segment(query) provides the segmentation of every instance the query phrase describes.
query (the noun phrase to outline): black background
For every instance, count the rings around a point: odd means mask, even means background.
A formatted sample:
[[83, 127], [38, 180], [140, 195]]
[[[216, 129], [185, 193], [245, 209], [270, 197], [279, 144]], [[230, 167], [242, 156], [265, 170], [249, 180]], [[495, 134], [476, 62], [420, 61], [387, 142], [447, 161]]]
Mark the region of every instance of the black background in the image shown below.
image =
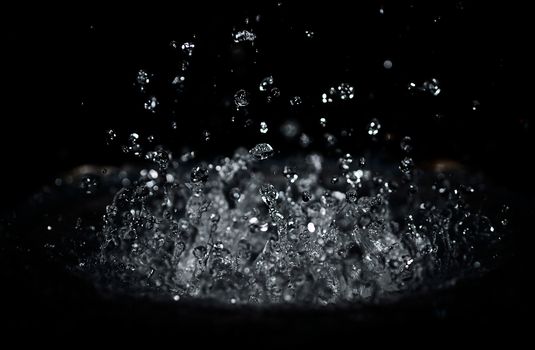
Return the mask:
[[[299, 121], [304, 131], [316, 140], [311, 147], [324, 150], [318, 118], [327, 114], [329, 133], [348, 126], [355, 129], [353, 138], [339, 138], [342, 149], [358, 153], [375, 146], [366, 135], [365, 125], [376, 116], [394, 140], [381, 146], [389, 150], [397, 149], [400, 136], [413, 136], [417, 163], [440, 158], [456, 159], [471, 168], [483, 170], [496, 184], [505, 185], [523, 199], [515, 212], [517, 218], [514, 236], [515, 261], [477, 288], [468, 287], [446, 303], [451, 306], [450, 324], [462, 319], [497, 322], [519, 319], [530, 306], [528, 292], [523, 288], [533, 279], [526, 269], [531, 229], [526, 220], [533, 212], [532, 148], [533, 144], [530, 68], [527, 10], [516, 3], [456, 1], [440, 2], [368, 1], [355, 4], [335, 3], [248, 3], [183, 5], [156, 11], [151, 4], [132, 6], [118, 11], [87, 4], [74, 8], [20, 8], [4, 11], [2, 29], [2, 115], [0, 125], [0, 145], [3, 157], [0, 171], [1, 207], [6, 217], [31, 194], [65, 171], [82, 164], [120, 165], [131, 160], [116, 147], [105, 146], [105, 129], [116, 129], [123, 143], [129, 133], [154, 134], [177, 154], [185, 145], [195, 148], [201, 156], [226, 153], [241, 145], [249, 146], [266, 139], [284, 153], [294, 153], [297, 146], [278, 135], [278, 125], [288, 118]], [[239, 88], [256, 91], [260, 79], [272, 74], [282, 97], [270, 106], [254, 93], [248, 116], [255, 122], [253, 128], [243, 128], [243, 121], [230, 126], [232, 96]], [[61, 295], [38, 299], [42, 319], [50, 317], [62, 325], [69, 322], [71, 307], [85, 310], [88, 320], [100, 319], [91, 302], [85, 305], [76, 298], [59, 306], [61, 316], [53, 317]], [[176, 94], [169, 85], [182, 57], [168, 46], [172, 39], [180, 43], [193, 39], [196, 45], [183, 94]], [[155, 73], [153, 91], [160, 99], [160, 112], [154, 115], [143, 110], [143, 97], [133, 84], [139, 68]], [[132, 321], [123, 315], [133, 308], [128, 304], [99, 306], [122, 320], [139, 324], [155, 315], [185, 325], [190, 314], [178, 316], [167, 311], [138, 311]], [[356, 99], [335, 107], [321, 105], [320, 93], [344, 80], [355, 86]], [[406, 89], [409, 82], [438, 78], [442, 91], [439, 96], [411, 96]], [[324, 325], [350, 316], [324, 315], [324, 319], [292, 314], [305, 328], [324, 327], [331, 333], [337, 330]], [[232, 28], [251, 29], [256, 33], [258, 54], [248, 45], [232, 43]], [[396, 314], [399, 319], [437, 320], [416, 302]], [[33, 293], [26, 290], [18, 301], [31, 315]], [[267, 137], [259, 133], [257, 124], [264, 119], [271, 127]], [[296, 109], [287, 104], [294, 95], [302, 96], [304, 104]], [[208, 317], [219, 326], [219, 318], [208, 312], [195, 321], [203, 323]], [[201, 131], [208, 130], [213, 134], [210, 142], [202, 142]], [[387, 312], [378, 322], [399, 322]], [[266, 329], [276, 329], [277, 314], [274, 322], [266, 321]], [[387, 58], [394, 63], [389, 71], [382, 66]], [[171, 120], [177, 121], [178, 131], [169, 129]], [[305, 29], [315, 32], [312, 39], [305, 38]], [[475, 112], [472, 108], [474, 99], [481, 103]], [[247, 16], [252, 25], [243, 24]], [[9, 295], [19, 294], [16, 287]]]

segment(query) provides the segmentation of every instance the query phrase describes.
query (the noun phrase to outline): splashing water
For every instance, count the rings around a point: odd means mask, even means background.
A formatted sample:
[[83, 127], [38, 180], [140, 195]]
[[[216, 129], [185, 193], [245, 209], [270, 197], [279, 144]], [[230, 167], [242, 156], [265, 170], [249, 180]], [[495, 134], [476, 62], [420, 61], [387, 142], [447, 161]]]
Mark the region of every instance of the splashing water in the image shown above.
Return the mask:
[[321, 305], [333, 303], [373, 300], [399, 295], [430, 285], [432, 281], [446, 282], [468, 268], [480, 268], [485, 260], [476, 253], [500, 239], [500, 234], [477, 206], [470, 207], [468, 191], [462, 191], [466, 178], [416, 171], [409, 156], [401, 160], [400, 171], [412, 173], [410, 177], [399, 177], [394, 169], [378, 172], [348, 154], [339, 159], [338, 166], [315, 153], [300, 159], [280, 161], [265, 160], [274, 154], [270, 144], [259, 144], [248, 152], [240, 148], [232, 157], [209, 163], [200, 163], [186, 171], [185, 165], [172, 161], [170, 153], [165, 153], [166, 165], [159, 170], [141, 171], [139, 180], [122, 188], [106, 208], [98, 255], [83, 262], [84, 270], [90, 274], [101, 288], [176, 300], [203, 298], [234, 304], [309, 303]]

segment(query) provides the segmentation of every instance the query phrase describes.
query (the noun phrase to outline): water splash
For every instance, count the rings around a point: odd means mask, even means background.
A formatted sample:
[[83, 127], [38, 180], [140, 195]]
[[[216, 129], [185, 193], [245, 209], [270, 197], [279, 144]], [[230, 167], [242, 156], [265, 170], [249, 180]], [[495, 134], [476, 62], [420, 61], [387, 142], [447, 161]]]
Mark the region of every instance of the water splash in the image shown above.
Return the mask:
[[269, 144], [259, 144], [248, 152], [240, 149], [232, 157], [193, 166], [189, 172], [183, 165], [173, 161], [169, 152], [165, 153], [167, 168], [158, 171], [145, 169], [137, 181], [121, 189], [106, 210], [99, 254], [95, 258], [84, 261], [84, 267], [103, 289], [181, 300], [189, 298], [205, 298], [232, 304], [310, 303], [321, 305], [333, 303], [372, 300], [404, 294], [439, 281], [446, 283], [463, 271], [484, 265], [484, 256], [477, 255], [501, 238], [501, 233], [478, 206], [469, 203], [476, 190], [466, 191], [468, 178], [425, 173], [416, 169], [411, 158], [402, 158], [400, 168], [403, 173], [410, 172], [410, 177], [400, 178], [393, 169], [383, 168], [381, 172], [366, 167], [365, 161], [346, 154], [335, 164], [314, 153], [303, 158], [272, 161], [273, 149]]

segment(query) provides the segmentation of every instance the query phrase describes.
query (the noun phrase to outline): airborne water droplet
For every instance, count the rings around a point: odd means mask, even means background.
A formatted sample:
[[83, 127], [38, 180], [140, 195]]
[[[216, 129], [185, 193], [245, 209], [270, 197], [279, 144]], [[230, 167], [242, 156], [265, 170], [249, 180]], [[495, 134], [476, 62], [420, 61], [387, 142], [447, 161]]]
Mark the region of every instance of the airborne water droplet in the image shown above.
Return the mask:
[[259, 160], [263, 160], [267, 159], [273, 155], [274, 154], [274, 150], [270, 144], [264, 143], [259, 143], [248, 152], [253, 156], [254, 159]]
[[381, 125], [378, 119], [374, 118], [370, 121], [370, 122], [368, 126], [368, 135], [375, 136], [378, 134], [381, 128]]
[[238, 108], [243, 107], [247, 107], [245, 106], [249, 105], [249, 95], [247, 91], [242, 89], [236, 92], [234, 96], [234, 100], [235, 104]]
[[159, 103], [156, 97], [155, 96], [151, 96], [144, 104], [144, 108], [148, 111], [154, 113], [156, 113], [156, 110], [159, 104]]
[[99, 182], [98, 183], [98, 178], [94, 175], [87, 175], [82, 178], [80, 183], [80, 187], [85, 194], [94, 194], [97, 189]]
[[272, 76], [268, 76], [261, 80], [259, 87], [259, 90], [263, 92], [267, 92], [271, 91], [272, 88], [274, 83], [274, 80]]
[[268, 130], [268, 126], [266, 122], [262, 121], [260, 124], [260, 131], [262, 134], [266, 134], [267, 133], [269, 129]]
[[406, 136], [401, 140], [400, 145], [401, 148], [404, 152], [409, 153], [412, 149], [412, 141], [411, 137], [407, 136]]
[[250, 42], [254, 42], [255, 38], [256, 40], [256, 36], [253, 32], [246, 30], [241, 30], [243, 31], [238, 31], [232, 34], [235, 43], [246, 42], [246, 41]]

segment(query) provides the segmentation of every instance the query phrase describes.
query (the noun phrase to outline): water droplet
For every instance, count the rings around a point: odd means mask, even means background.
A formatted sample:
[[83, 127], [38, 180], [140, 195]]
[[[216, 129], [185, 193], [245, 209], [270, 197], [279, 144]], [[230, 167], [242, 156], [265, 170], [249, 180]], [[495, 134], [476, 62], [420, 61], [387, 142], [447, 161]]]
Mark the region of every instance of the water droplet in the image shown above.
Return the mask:
[[295, 96], [290, 99], [290, 105], [295, 107], [301, 105], [303, 102], [301, 97], [299, 96]]
[[209, 172], [207, 168], [203, 166], [197, 166], [192, 169], [190, 178], [193, 183], [197, 183], [206, 182], [208, 178], [209, 174]]
[[273, 185], [269, 184], [265, 184], [261, 186], [260, 191], [259, 191], [263, 202], [270, 208], [275, 206], [278, 198], [279, 198], [279, 194], [275, 187]]
[[192, 56], [194, 48], [195, 48], [195, 44], [191, 42], [186, 42], [181, 45], [181, 50], [188, 56]]
[[256, 35], [252, 32], [247, 30], [241, 30], [243, 31], [238, 31], [232, 34], [235, 43], [246, 42], [252, 42], [256, 39]]
[[423, 87], [430, 93], [435, 96], [439, 95], [441, 91], [438, 81], [434, 78], [429, 81], [425, 81], [423, 84]]
[[299, 132], [299, 126], [296, 122], [289, 120], [290, 121], [285, 121], [281, 126], [280, 130], [283, 136], [289, 139], [295, 138]]
[[301, 147], [305, 148], [309, 146], [311, 146], [310, 145], [312, 141], [310, 137], [307, 134], [303, 133], [302, 133], [299, 140]]
[[211, 134], [208, 130], [204, 130], [202, 133], [202, 137], [205, 142], [209, 142], [211, 138]]
[[171, 155], [166, 151], [163, 149], [157, 149], [159, 150], [148, 152], [145, 156], [145, 158], [155, 163], [160, 171], [164, 171], [168, 166], [171, 159]]
[[337, 100], [340, 101], [345, 101], [353, 99], [355, 96], [354, 91], [354, 87], [348, 83], [341, 83], [335, 87], [330, 87], [328, 91], [322, 94], [322, 103], [331, 103]]
[[241, 192], [239, 188], [232, 188], [230, 192], [231, 198], [232, 198], [236, 201], [239, 201], [241, 197]]
[[400, 143], [401, 150], [407, 153], [411, 152], [412, 148], [412, 141], [411, 137], [407, 136], [404, 136]]
[[268, 130], [268, 126], [266, 122], [262, 121], [260, 124], [260, 131], [262, 134], [266, 134], [267, 133], [269, 129]]
[[151, 96], [144, 104], [145, 111], [146, 110], [150, 112], [155, 113], [159, 104], [158, 100], [155, 96]]
[[337, 91], [338, 95], [341, 100], [346, 100], [353, 99], [354, 97], [354, 87], [351, 85], [347, 83], [342, 83], [337, 87]]
[[135, 133], [131, 133], [128, 138], [128, 142], [127, 145], [122, 146], [123, 153], [127, 153], [132, 154], [135, 156], [141, 156], [143, 150], [139, 140], [140, 140], [139, 134]]
[[326, 141], [328, 147], [333, 147], [335, 146], [337, 142], [337, 138], [333, 135], [329, 133], [323, 134]]
[[431, 79], [426, 81], [419, 85], [414, 82], [409, 83], [408, 88], [408, 90], [412, 93], [419, 93], [417, 92], [430, 94], [434, 96], [438, 96], [441, 92], [441, 89], [438, 80], [434, 78]]
[[114, 143], [114, 140], [115, 142], [117, 138], [117, 134], [114, 129], [110, 129], [106, 131], [106, 143], [108, 146]]
[[249, 105], [250, 99], [248, 92], [245, 90], [241, 89], [236, 92], [234, 96], [234, 100], [235, 104], [238, 108], [243, 107], [247, 107], [245, 106]]
[[343, 157], [339, 159], [339, 164], [341, 169], [346, 170], [348, 170], [353, 162], [353, 158], [350, 153], [346, 153]]
[[274, 83], [274, 80], [272, 76], [267, 76], [261, 80], [259, 87], [259, 90], [263, 92], [267, 92], [271, 91], [272, 88]]
[[137, 74], [136, 81], [136, 83], [140, 90], [141, 91], [143, 92], [146, 88], [146, 87], [150, 82], [152, 77], [149, 73], [142, 69], [140, 69]]
[[357, 192], [355, 189], [350, 189], [350, 190], [346, 192], [346, 198], [348, 202], [352, 203], [356, 203], [358, 199]]
[[290, 183], [294, 183], [298, 178], [298, 174], [290, 167], [289, 166], [285, 166], [283, 170], [283, 173]]
[[264, 143], [259, 143], [248, 152], [253, 156], [254, 159], [259, 160], [264, 160], [269, 158], [274, 154], [274, 150], [270, 144]]
[[400, 171], [408, 178], [411, 178], [412, 176], [412, 171], [414, 167], [414, 163], [411, 157], [406, 157], [402, 159], [399, 167]]
[[368, 126], [368, 135], [375, 136], [378, 134], [381, 128], [381, 125], [378, 119], [374, 118], [370, 121], [370, 122]]
[[201, 245], [194, 248], [193, 253], [194, 257], [200, 260], [204, 259], [207, 253], [207, 249], [206, 247]]
[[81, 178], [80, 187], [85, 194], [94, 194], [98, 187], [99, 183], [98, 178], [94, 175], [87, 175]]

